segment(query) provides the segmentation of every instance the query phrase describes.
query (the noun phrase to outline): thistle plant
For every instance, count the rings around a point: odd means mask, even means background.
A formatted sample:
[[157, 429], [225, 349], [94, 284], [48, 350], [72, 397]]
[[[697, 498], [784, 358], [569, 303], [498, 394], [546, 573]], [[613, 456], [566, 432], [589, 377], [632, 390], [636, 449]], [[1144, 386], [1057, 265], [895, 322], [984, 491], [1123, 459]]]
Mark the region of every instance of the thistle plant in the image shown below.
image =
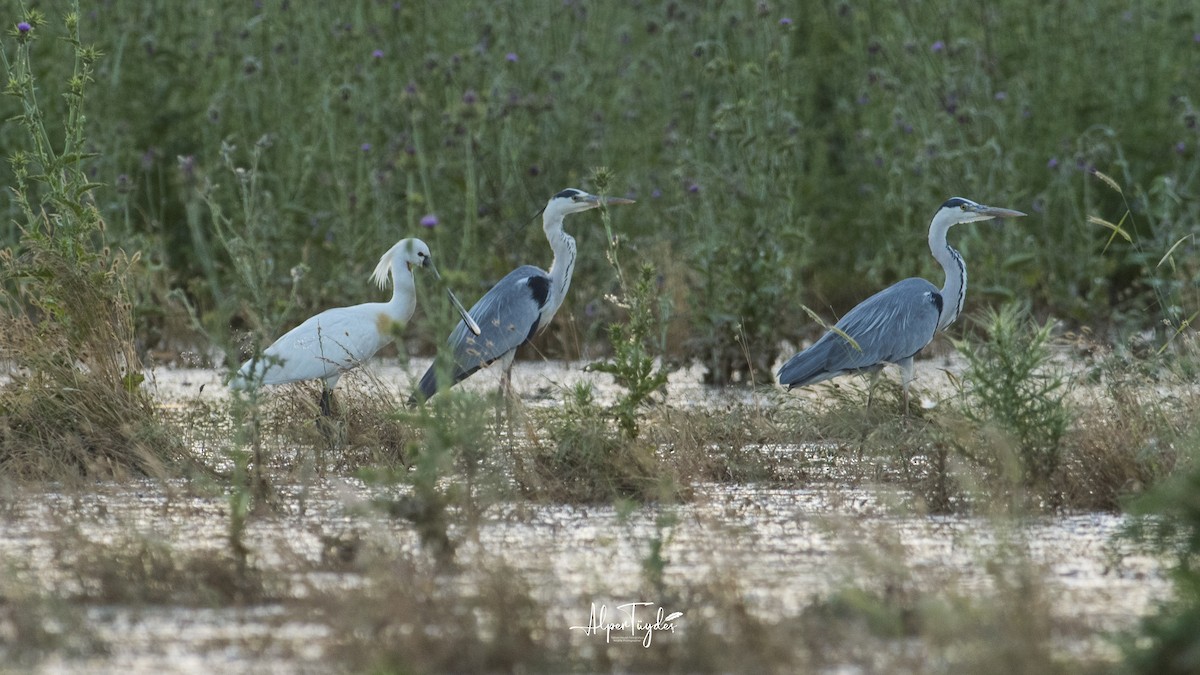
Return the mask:
[[[627, 439], [636, 439], [639, 434], [639, 408], [657, 392], [664, 388], [670, 371], [661, 358], [665, 351], [666, 329], [670, 314], [670, 301], [659, 295], [656, 271], [652, 265], [643, 263], [632, 280], [626, 273], [620, 261], [621, 239], [613, 232], [609, 213], [604, 209], [602, 219], [608, 243], [606, 256], [616, 275], [620, 296], [608, 295], [608, 300], [627, 313], [628, 321], [611, 323], [608, 330], [613, 353], [609, 360], [590, 366], [592, 370], [611, 374], [623, 391], [609, 412]], [[595, 170], [593, 179], [602, 194], [607, 187], [610, 177], [607, 169]]]
[[143, 367], [135, 343], [132, 306], [126, 284], [140, 258], [103, 246], [105, 225], [93, 194], [99, 186], [89, 180], [85, 171], [85, 96], [100, 52], [80, 41], [78, 3], [72, 3], [62, 40], [70, 47], [75, 66], [63, 93], [66, 104], [61, 133], [50, 133], [51, 120], [40, 102], [30, 49], [48, 23], [39, 12], [29, 10], [13, 32], [16, 45], [10, 58], [7, 40], [0, 47], [7, 83], [5, 94], [18, 102], [21, 112], [11, 120], [20, 125], [26, 146], [9, 155], [14, 184], [11, 193], [23, 216], [17, 243], [0, 252], [0, 301], [5, 310], [0, 319], [0, 347], [18, 368], [0, 393], [5, 429], [0, 447], [0, 466], [13, 476], [52, 477], [133, 472], [162, 474], [165, 459], [180, 450], [177, 441], [165, 437], [149, 397], [140, 388]]
[[[1068, 390], [1066, 378], [1051, 365], [1050, 341], [1053, 322], [1038, 325], [1028, 318], [1028, 310], [1019, 304], [1009, 303], [997, 310], [989, 309], [975, 321], [985, 333], [981, 342], [960, 341], [955, 345], [967, 361], [966, 379], [969, 384], [970, 405], [964, 410], [967, 417], [980, 425], [993, 425], [1011, 436], [1015, 446], [1025, 485], [1035, 487], [1045, 485], [1057, 468], [1060, 460], [1060, 442], [1068, 427], [1071, 413], [1063, 402]], [[976, 456], [974, 450], [967, 448], [963, 452], [983, 465], [996, 465], [998, 458]]]

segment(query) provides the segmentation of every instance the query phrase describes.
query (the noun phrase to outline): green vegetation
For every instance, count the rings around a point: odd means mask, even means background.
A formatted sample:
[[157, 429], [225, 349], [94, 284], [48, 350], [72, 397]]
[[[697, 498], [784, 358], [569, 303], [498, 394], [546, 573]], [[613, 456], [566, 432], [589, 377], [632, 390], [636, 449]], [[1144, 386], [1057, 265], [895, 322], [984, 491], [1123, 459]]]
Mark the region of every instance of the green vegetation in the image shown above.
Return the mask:
[[[955, 238], [973, 272], [968, 311], [1007, 297], [1028, 298], [1037, 316], [1049, 314], [1119, 339], [1150, 329], [1159, 343], [1196, 312], [1196, 227], [1200, 206], [1189, 190], [1200, 169], [1200, 116], [1190, 95], [1200, 63], [1184, 0], [1141, 12], [1110, 2], [1057, 6], [1026, 2], [982, 9], [919, 3], [888, 9], [833, 3], [792, 17], [781, 7], [746, 2], [705, 7], [559, 4], [546, 8], [468, 3], [446, 12], [416, 3], [364, 2], [351, 8], [279, 2], [188, 5], [120, 1], [80, 13], [79, 31], [96, 52], [79, 172], [101, 186], [94, 202], [113, 248], [139, 252], [144, 263], [130, 270], [138, 334], [148, 348], [178, 349], [193, 338], [175, 289], [190, 301], [214, 337], [233, 327], [274, 328], [334, 305], [358, 302], [371, 251], [407, 232], [427, 239], [456, 288], [481, 290], [541, 246], [541, 233], [527, 219], [548, 196], [604, 164], [619, 178], [608, 190], [640, 200], [615, 223], [624, 245], [655, 266], [678, 310], [666, 344], [672, 354], [705, 364], [711, 381], [766, 380], [782, 339], [813, 335], [818, 327], [788, 307], [811, 306], [836, 315], [898, 277], [937, 272], [924, 246], [925, 225], [939, 202], [955, 194], [1030, 211], [1028, 222], [961, 230]], [[592, 311], [609, 290], [599, 233], [585, 228], [572, 295], [541, 347], [549, 356], [576, 354], [583, 338], [602, 335], [609, 313]], [[41, 82], [70, 81], [72, 60], [54, 57], [53, 27], [38, 23], [24, 38]], [[9, 153], [29, 148], [24, 127], [7, 123], [0, 136]], [[231, 148], [260, 202], [245, 214], [245, 185], [228, 164]], [[68, 99], [43, 96], [46, 119], [66, 117]], [[1088, 176], [1094, 168], [1127, 186], [1121, 195]], [[431, 352], [439, 336], [409, 330], [408, 340]], [[12, 201], [3, 220], [13, 242], [21, 206]], [[1092, 214], [1116, 224], [1127, 210], [1123, 237], [1086, 218]], [[17, 183], [12, 167], [0, 173], [0, 185]], [[18, 39], [10, 27], [4, 42], [10, 52]], [[436, 214], [438, 226], [421, 228], [425, 215]], [[223, 244], [233, 232], [245, 249]]]
[[1175, 592], [1174, 597], [1158, 607], [1156, 612], [1143, 621], [1140, 639], [1127, 644], [1129, 671], [1139, 673], [1194, 673], [1200, 665], [1200, 571], [1196, 564], [1200, 546], [1200, 463], [1200, 437], [1193, 428], [1188, 442], [1190, 465], [1139, 501], [1135, 509], [1145, 516], [1137, 525], [1135, 532], [1154, 541], [1174, 559], [1172, 570]]
[[[987, 309], [977, 322], [985, 335], [976, 344], [965, 340], [956, 345], [968, 364], [963, 378], [969, 387], [969, 401], [963, 413], [980, 427], [992, 423], [1011, 440], [1021, 483], [1036, 488], [1044, 486], [1057, 469], [1061, 460], [1061, 441], [1070, 421], [1064, 399], [1068, 392], [1068, 383], [1059, 366], [1053, 363], [1050, 343], [1053, 326], [1050, 321], [1041, 326], [1030, 324], [1025, 308], [1009, 303], [996, 310]], [[973, 461], [996, 468], [1005, 464], [1007, 458], [971, 456]], [[972, 454], [973, 448], [963, 447], [962, 452]]]
[[[790, 17], [768, 3], [507, 5], [370, 2], [349, 6], [286, 2], [194, 4], [119, 0], [58, 17], [14, 7], [0, 43], [6, 77], [0, 184], [11, 187], [0, 231], [0, 516], [37, 524], [51, 551], [15, 560], [0, 585], [0, 656], [21, 666], [102, 656], [112, 645], [93, 630], [96, 608], [246, 607], [297, 610], [322, 631], [321, 656], [358, 672], [785, 671], [845, 668], [901, 672], [1090, 672], [1114, 666], [1064, 652], [1059, 640], [1097, 634], [1056, 614], [1045, 573], [1022, 542], [978, 551], [988, 590], [952, 579], [932, 590], [893, 534], [851, 532], [873, 545], [839, 558], [868, 568], [830, 592], [772, 613], [734, 561], [712, 560], [701, 580], [684, 576], [707, 551], [678, 532], [708, 518], [706, 537], [741, 537], [724, 515], [760, 507], [774, 534], [791, 535], [803, 513], [768, 514], [756, 491], [868, 485], [898, 494], [896, 512], [998, 519], [998, 531], [1076, 510], [1124, 511], [1136, 497], [1175, 564], [1176, 597], [1143, 623], [1122, 664], [1140, 672], [1194, 670], [1197, 600], [1195, 515], [1198, 346], [1200, 115], [1189, 96], [1200, 71], [1194, 8], [1180, 0], [1150, 9], [1114, 4], [862, 7], [836, 2]], [[168, 412], [143, 380], [155, 364], [234, 366], [296, 321], [328, 306], [360, 302], [376, 251], [415, 233], [430, 243], [448, 282], [470, 299], [545, 244], [528, 217], [550, 195], [570, 184], [639, 201], [600, 228], [576, 224], [580, 254], [569, 300], [537, 347], [544, 357], [592, 357], [591, 376], [550, 389], [550, 407], [493, 402], [461, 386], [411, 409], [405, 392], [367, 372], [346, 377], [333, 419], [318, 418], [313, 387], [197, 397]], [[928, 215], [954, 194], [1032, 212], [1028, 220], [955, 232], [971, 271], [974, 325], [954, 328], [964, 379], [958, 391], [920, 391], [906, 416], [899, 388], [886, 376], [873, 393], [851, 376], [810, 397], [763, 390], [786, 347], [820, 331], [799, 307], [834, 316], [899, 277], [936, 272], [923, 241]], [[564, 511], [572, 529], [596, 513], [629, 544], [631, 589], [687, 610], [687, 631], [654, 650], [580, 649], [546, 607], [564, 573], [552, 560], [514, 566], [504, 539]], [[208, 509], [208, 534], [151, 532], [109, 517], [96, 480], [111, 480], [164, 512]], [[397, 352], [433, 356], [453, 321], [440, 294], [425, 293]], [[740, 383], [718, 403], [680, 400], [668, 386], [674, 373], [698, 363], [706, 384]], [[30, 512], [46, 497], [72, 502], [56, 522]], [[337, 507], [305, 520], [319, 490]], [[263, 533], [289, 531], [285, 545]]]
[[183, 450], [158, 422], [149, 396], [142, 388], [143, 366], [138, 349], [128, 281], [140, 273], [139, 256], [104, 246], [105, 221], [94, 192], [99, 186], [89, 179], [89, 163], [94, 161], [86, 143], [86, 101], [100, 53], [81, 41], [78, 11], [67, 14], [64, 44], [52, 60], [72, 64], [62, 92], [63, 119], [49, 121], [39, 98], [39, 82], [33, 53], [47, 21], [37, 12], [30, 12], [22, 26], [13, 30], [16, 45], [10, 57], [8, 44], [0, 51], [7, 76], [6, 99], [20, 110], [3, 128], [9, 133], [17, 129], [26, 142], [11, 144], [9, 229], [8, 246], [0, 251], [0, 354], [18, 365], [0, 389], [0, 468], [7, 477], [64, 479], [76, 476], [121, 476], [129, 472], [166, 476], [166, 466], [182, 459]]

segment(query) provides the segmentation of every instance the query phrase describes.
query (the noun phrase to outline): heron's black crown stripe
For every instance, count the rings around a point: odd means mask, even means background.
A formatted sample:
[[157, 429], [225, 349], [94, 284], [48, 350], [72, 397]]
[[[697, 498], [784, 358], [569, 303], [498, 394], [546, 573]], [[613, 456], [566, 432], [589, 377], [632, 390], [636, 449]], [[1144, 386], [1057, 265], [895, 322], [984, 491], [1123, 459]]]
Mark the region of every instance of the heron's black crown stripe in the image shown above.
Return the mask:
[[962, 198], [956, 197], [948, 200], [943, 204], [941, 208], [956, 208], [961, 206], [965, 204], [970, 204], [972, 203], [968, 200]]
[[561, 191], [554, 196], [556, 198], [569, 198], [577, 195], [582, 193], [580, 191], [572, 188], [568, 188]]

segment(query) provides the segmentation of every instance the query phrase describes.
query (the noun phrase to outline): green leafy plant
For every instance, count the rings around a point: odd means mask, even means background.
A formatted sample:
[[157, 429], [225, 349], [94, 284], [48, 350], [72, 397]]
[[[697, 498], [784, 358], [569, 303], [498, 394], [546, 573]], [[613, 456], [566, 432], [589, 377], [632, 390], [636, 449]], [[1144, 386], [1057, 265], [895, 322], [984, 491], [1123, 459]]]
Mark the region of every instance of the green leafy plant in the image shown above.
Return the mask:
[[[616, 275], [621, 296], [608, 299], [627, 314], [627, 321], [609, 324], [609, 339], [613, 352], [608, 360], [588, 366], [592, 370], [611, 374], [622, 391], [609, 413], [630, 442], [639, 436], [639, 409], [667, 384], [670, 370], [664, 361], [666, 328], [670, 315], [670, 301], [660, 296], [657, 286], [657, 275], [654, 267], [646, 263], [641, 266], [635, 279], [628, 278], [620, 260], [620, 237], [613, 232], [609, 215], [605, 209], [602, 218], [608, 241], [607, 258]], [[610, 178], [606, 169], [598, 169], [592, 177], [602, 193], [606, 189]]]
[[85, 99], [100, 53], [80, 39], [78, 4], [66, 14], [64, 42], [70, 47], [75, 67], [65, 86], [61, 136], [49, 130], [51, 119], [39, 98], [31, 49], [48, 23], [40, 13], [30, 10], [15, 31], [16, 47], [10, 60], [8, 43], [0, 51], [7, 80], [5, 94], [18, 102], [21, 111], [14, 119], [23, 132], [26, 147], [10, 154], [14, 201], [20, 208], [19, 242], [0, 252], [0, 347], [11, 361], [10, 380], [0, 391], [0, 413], [6, 431], [0, 441], [0, 466], [10, 475], [30, 477], [107, 476], [134, 473], [165, 475], [167, 465], [182, 460], [182, 447], [160, 422], [150, 397], [142, 390], [143, 368], [137, 345], [126, 279], [136, 274], [140, 257], [104, 246], [105, 223], [97, 204], [97, 187], [86, 174]]
[[[967, 362], [966, 378], [969, 404], [964, 411], [967, 417], [980, 426], [996, 428], [1012, 439], [1023, 485], [1036, 488], [1045, 487], [1058, 467], [1061, 453], [1060, 443], [1068, 428], [1071, 413], [1064, 402], [1068, 389], [1066, 378], [1053, 366], [1049, 347], [1053, 321], [1038, 325], [1029, 318], [1027, 309], [1018, 304], [1007, 303], [998, 310], [988, 309], [976, 321], [983, 334], [979, 342], [959, 341], [955, 345]], [[973, 448], [963, 447], [963, 453], [978, 463], [997, 468], [1004, 464], [1004, 457], [982, 456]]]

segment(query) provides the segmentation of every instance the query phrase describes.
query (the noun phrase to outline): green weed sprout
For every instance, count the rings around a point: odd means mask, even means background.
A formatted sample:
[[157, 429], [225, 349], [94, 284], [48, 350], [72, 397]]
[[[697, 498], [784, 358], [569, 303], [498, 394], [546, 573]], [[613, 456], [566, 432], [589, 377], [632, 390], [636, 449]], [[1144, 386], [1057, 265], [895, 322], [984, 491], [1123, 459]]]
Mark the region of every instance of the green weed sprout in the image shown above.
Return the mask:
[[[616, 275], [621, 296], [609, 296], [609, 300], [629, 315], [626, 323], [614, 322], [609, 327], [609, 339], [614, 352], [609, 360], [591, 365], [590, 370], [611, 374], [623, 391], [609, 411], [628, 440], [636, 439], [639, 434], [639, 408], [668, 382], [669, 370], [661, 358], [665, 350], [665, 334], [670, 315], [670, 301], [660, 296], [657, 287], [657, 273], [652, 265], [642, 264], [635, 279], [628, 278], [620, 260], [620, 237], [613, 232], [609, 212], [604, 208], [601, 215], [608, 243], [607, 258]], [[601, 193], [606, 189], [609, 176], [605, 169], [596, 169], [594, 179]]]
[[[981, 342], [959, 341], [955, 345], [967, 361], [966, 379], [969, 383], [970, 404], [965, 411], [967, 417], [981, 425], [994, 425], [1011, 437], [1015, 445], [1024, 483], [1028, 487], [1046, 486], [1060, 462], [1060, 442], [1068, 427], [1070, 413], [1063, 401], [1068, 391], [1066, 378], [1052, 366], [1049, 346], [1053, 322], [1038, 325], [1028, 318], [1028, 310], [1019, 304], [1007, 303], [998, 310], [988, 308], [976, 322], [985, 333]], [[972, 457], [984, 464], [996, 464], [997, 458]], [[974, 451], [969, 449], [964, 452], [970, 456]]]

